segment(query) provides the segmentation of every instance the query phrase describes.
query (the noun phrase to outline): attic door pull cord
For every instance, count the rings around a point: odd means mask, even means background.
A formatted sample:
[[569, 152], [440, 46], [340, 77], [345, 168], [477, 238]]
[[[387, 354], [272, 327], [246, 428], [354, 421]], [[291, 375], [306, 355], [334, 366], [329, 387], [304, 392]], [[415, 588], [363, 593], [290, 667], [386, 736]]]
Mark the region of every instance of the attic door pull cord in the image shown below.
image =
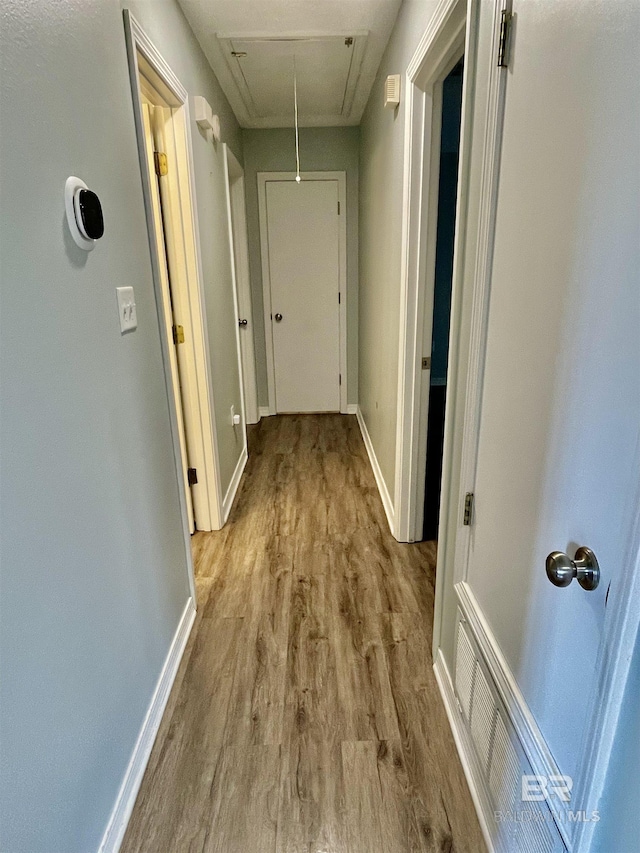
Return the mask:
[[297, 83], [296, 62], [295, 52], [293, 57], [294, 73], [294, 105], [295, 127], [296, 160], [296, 182], [301, 183], [300, 169], [299, 148], [298, 117]]

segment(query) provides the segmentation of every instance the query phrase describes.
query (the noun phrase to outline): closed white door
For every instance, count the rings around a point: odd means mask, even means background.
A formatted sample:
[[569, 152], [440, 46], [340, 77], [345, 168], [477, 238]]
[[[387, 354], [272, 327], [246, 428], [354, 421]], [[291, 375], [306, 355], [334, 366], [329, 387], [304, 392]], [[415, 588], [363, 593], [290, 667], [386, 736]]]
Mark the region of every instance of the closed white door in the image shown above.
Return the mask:
[[[513, 57], [508, 72], [481, 422], [467, 580], [560, 772], [573, 777], [577, 789], [591, 702], [606, 703], [607, 696], [598, 694], [598, 664], [608, 607], [618, 594], [620, 578], [634, 568], [629, 556], [639, 472], [640, 404], [640, 272], [638, 200], [640, 196], [638, 160], [640, 75], [635, 4], [615, 4], [615, 16], [607, 4], [544, 0], [534, 3], [516, 0]], [[551, 584], [544, 567], [548, 553], [558, 550], [573, 558], [579, 545], [594, 550], [602, 573], [598, 588], [588, 592], [575, 580], [565, 589]]]
[[340, 410], [340, 337], [339, 314], [340, 266], [338, 180], [304, 180], [300, 183], [288, 180], [266, 182], [266, 220], [268, 239], [268, 261], [271, 307], [271, 324], [277, 412], [336, 412]]

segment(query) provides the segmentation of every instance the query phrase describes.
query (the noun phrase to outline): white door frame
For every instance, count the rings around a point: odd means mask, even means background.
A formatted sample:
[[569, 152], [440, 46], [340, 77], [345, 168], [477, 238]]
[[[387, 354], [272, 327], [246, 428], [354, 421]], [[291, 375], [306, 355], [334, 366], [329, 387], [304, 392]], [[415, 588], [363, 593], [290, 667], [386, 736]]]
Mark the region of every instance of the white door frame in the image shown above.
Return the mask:
[[[424, 478], [426, 467], [427, 427], [430, 371], [422, 369], [422, 355], [430, 356], [431, 332], [429, 321], [433, 313], [440, 143], [442, 81], [464, 52], [467, 14], [467, 0], [442, 0], [407, 69], [405, 81], [405, 140], [399, 360], [396, 448], [395, 507], [395, 537], [400, 541], [412, 542], [420, 538], [424, 503]], [[463, 91], [462, 114], [454, 264], [452, 290], [460, 290], [459, 248], [465, 231], [464, 201], [467, 192], [469, 147], [467, 137], [469, 103]], [[449, 361], [456, 361], [456, 337], [452, 332]], [[455, 297], [452, 292], [451, 329], [456, 321], [454, 314]]]
[[253, 424], [258, 422], [259, 416], [255, 359], [254, 331], [248, 245], [248, 235], [246, 217], [245, 186], [244, 169], [231, 150], [227, 147], [227, 163], [234, 261], [238, 310], [238, 320], [247, 319], [247, 327], [240, 332], [241, 366], [246, 423]]
[[195, 602], [195, 587], [185, 498], [181, 475], [181, 461], [175, 399], [170, 373], [170, 348], [173, 344], [168, 337], [161, 290], [161, 279], [154, 233], [155, 225], [146, 157], [140, 88], [141, 71], [139, 57], [144, 61], [144, 72], [153, 76], [153, 84], [173, 110], [176, 151], [179, 173], [181, 237], [184, 248], [184, 285], [186, 289], [192, 333], [184, 345], [192, 348], [194, 390], [191, 396], [193, 404], [199, 409], [193, 433], [189, 437], [191, 445], [195, 442], [199, 461], [198, 476], [201, 494], [196, 511], [197, 528], [205, 530], [220, 529], [223, 523], [221, 509], [222, 501], [210, 366], [202, 276], [189, 110], [188, 93], [134, 17], [125, 9], [123, 15], [144, 201], [149, 235], [151, 260], [174, 445], [174, 454], [180, 486], [180, 499], [185, 525], [185, 543], [191, 574], [190, 581]]
[[[325, 181], [338, 181], [338, 198], [340, 206], [339, 241], [339, 290], [340, 294], [339, 313], [339, 358], [341, 379], [340, 390], [340, 413], [347, 413], [348, 385], [347, 362], [347, 281], [346, 220], [347, 216], [346, 199], [346, 172], [342, 171], [301, 172], [302, 180]], [[275, 376], [275, 365], [273, 349], [273, 332], [271, 318], [271, 288], [269, 262], [266, 194], [266, 184], [270, 181], [295, 181], [296, 172], [259, 172], [257, 176], [259, 209], [264, 314], [269, 410], [270, 415], [276, 414]]]

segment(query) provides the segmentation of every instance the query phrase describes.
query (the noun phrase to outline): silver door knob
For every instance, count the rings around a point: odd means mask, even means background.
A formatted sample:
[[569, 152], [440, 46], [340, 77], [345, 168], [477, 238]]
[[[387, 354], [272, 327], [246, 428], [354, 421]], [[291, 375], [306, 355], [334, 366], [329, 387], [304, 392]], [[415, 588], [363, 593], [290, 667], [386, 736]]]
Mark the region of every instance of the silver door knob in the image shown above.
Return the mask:
[[283, 315], [280, 313], [276, 313], [274, 316], [276, 322], [281, 322], [283, 318]]
[[546, 571], [548, 579], [557, 587], [568, 587], [575, 577], [583, 589], [590, 591], [597, 589], [600, 578], [600, 571], [597, 559], [593, 551], [586, 547], [578, 547], [574, 559], [569, 558], [564, 552], [555, 551], [549, 554], [546, 560]]
[[240, 319], [239, 322], [239, 326], [244, 327], [246, 327], [248, 324], [248, 320], [246, 319]]

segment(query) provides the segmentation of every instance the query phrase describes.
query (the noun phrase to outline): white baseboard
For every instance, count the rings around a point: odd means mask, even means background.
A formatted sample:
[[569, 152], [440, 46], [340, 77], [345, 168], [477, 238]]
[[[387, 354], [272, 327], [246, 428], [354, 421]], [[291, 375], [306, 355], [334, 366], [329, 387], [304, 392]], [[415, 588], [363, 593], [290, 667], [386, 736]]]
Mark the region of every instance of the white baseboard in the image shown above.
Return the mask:
[[442, 651], [438, 650], [434, 668], [436, 678], [464, 772], [478, 817], [480, 825], [489, 853], [496, 853], [489, 827], [493, 818], [493, 809], [486, 795], [482, 774], [478, 764], [474, 747], [464, 723], [459, 710], [451, 678]]
[[193, 599], [189, 598], [172, 642], [143, 723], [99, 849], [98, 853], [118, 853], [123, 838], [163, 715], [196, 615], [196, 611]]
[[350, 415], [357, 415], [358, 409], [358, 404], [348, 404], [347, 407], [346, 413]]
[[223, 526], [228, 519], [248, 458], [248, 454], [246, 444], [239, 458], [224, 499], [222, 508], [223, 514], [222, 520]]
[[271, 415], [270, 407], [266, 406], [267, 407], [260, 406], [258, 410], [258, 415], [260, 419], [263, 417], [267, 417]]
[[361, 432], [373, 471], [392, 535], [394, 535], [395, 527], [395, 517], [393, 504], [386, 484], [383, 477], [361, 410], [359, 406], [356, 406], [356, 413]]

